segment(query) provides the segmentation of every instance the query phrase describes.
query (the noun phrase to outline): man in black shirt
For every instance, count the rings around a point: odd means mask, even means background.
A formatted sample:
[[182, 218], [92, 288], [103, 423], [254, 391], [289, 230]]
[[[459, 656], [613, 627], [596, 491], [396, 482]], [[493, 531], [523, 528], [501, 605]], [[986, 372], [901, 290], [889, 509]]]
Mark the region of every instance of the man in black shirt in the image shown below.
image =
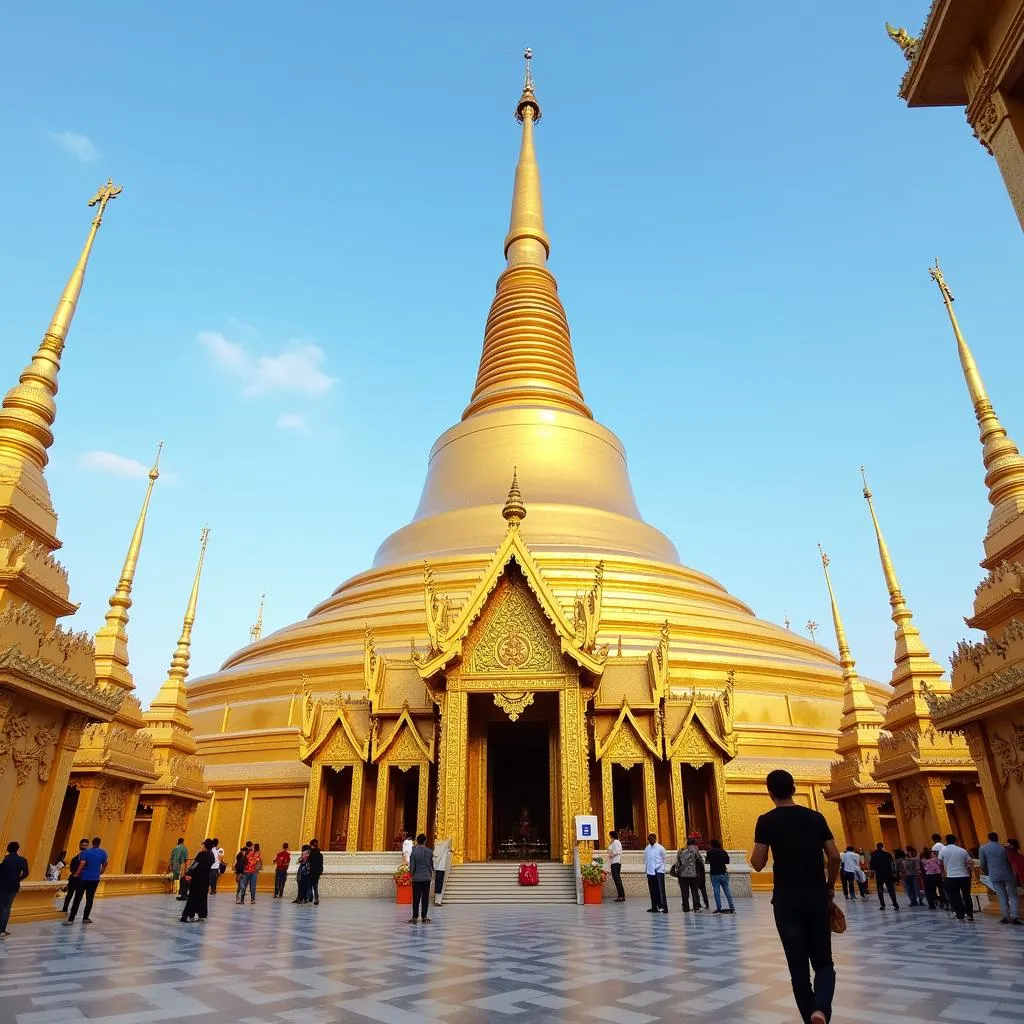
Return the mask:
[[[766, 786], [776, 808], [757, 819], [751, 863], [756, 872], [765, 869], [770, 849], [773, 860], [774, 883], [773, 906], [775, 921], [787, 960], [798, 1010], [805, 1024], [828, 1024], [836, 980], [831, 951], [830, 909], [840, 866], [840, 854], [824, 816], [794, 802], [795, 783], [791, 773], [777, 769], [767, 775]], [[824, 873], [823, 852], [827, 859], [827, 882]], [[814, 970], [813, 987], [810, 978], [810, 967]]]
[[893, 856], [884, 849], [884, 843], [878, 842], [870, 857], [869, 866], [875, 877], [876, 888], [881, 910], [885, 909], [884, 895], [886, 890], [888, 891], [894, 910], [900, 910], [896, 895], [895, 884], [894, 863]]
[[[70, 905], [77, 890], [81, 884], [77, 876], [80, 860], [79, 856], [75, 855], [72, 859], [69, 866], [69, 873], [62, 913], [65, 917], [68, 914]], [[81, 839], [79, 845], [79, 854], [90, 847], [88, 839]]]
[[7, 938], [9, 934], [7, 928], [11, 913], [12, 905], [20, 888], [20, 883], [29, 876], [29, 866], [27, 860], [19, 854], [20, 843], [11, 841], [7, 846], [7, 854], [0, 863], [0, 938]]

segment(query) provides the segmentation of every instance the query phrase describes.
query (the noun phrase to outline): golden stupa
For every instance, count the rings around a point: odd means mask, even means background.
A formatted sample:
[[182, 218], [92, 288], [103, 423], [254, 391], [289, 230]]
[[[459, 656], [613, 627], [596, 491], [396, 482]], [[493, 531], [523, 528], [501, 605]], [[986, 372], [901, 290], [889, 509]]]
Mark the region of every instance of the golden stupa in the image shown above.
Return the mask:
[[[844, 697], [844, 678], [832, 652], [763, 619], [709, 576], [683, 565], [671, 540], [642, 519], [633, 494], [623, 445], [591, 412], [580, 388], [567, 319], [551, 272], [533, 130], [541, 118], [527, 52], [525, 87], [514, 112], [523, 129], [503, 269], [489, 313], [475, 388], [461, 419], [433, 444], [421, 499], [411, 522], [383, 541], [370, 569], [346, 581], [304, 620], [255, 641], [229, 658], [219, 672], [190, 682], [188, 698], [212, 799], [196, 816], [196, 834], [217, 835], [225, 848], [250, 836], [271, 843], [318, 837], [333, 850], [390, 850], [405, 832], [452, 838], [455, 863], [492, 859], [514, 852], [568, 861], [576, 814], [597, 814], [602, 834], [613, 826], [640, 836], [653, 829], [669, 844], [694, 831], [749, 849], [755, 816], [765, 809], [763, 778], [772, 767], [787, 767], [798, 780], [798, 799], [824, 812], [840, 836], [839, 808], [825, 798]], [[887, 690], [867, 683], [873, 703], [884, 709]]]

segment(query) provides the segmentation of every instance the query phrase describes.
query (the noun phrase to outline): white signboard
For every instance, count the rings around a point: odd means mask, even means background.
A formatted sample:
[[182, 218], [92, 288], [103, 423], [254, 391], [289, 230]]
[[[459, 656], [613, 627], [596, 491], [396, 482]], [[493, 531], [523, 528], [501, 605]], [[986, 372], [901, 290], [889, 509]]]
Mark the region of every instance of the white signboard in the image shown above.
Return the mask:
[[576, 839], [579, 841], [598, 841], [598, 820], [597, 816], [589, 815], [575, 815]]

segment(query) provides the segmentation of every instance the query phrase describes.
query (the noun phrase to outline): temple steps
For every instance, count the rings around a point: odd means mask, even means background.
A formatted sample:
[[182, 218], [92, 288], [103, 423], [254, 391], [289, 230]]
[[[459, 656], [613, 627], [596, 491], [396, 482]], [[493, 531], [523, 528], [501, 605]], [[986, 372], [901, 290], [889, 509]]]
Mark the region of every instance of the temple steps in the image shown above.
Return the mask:
[[464, 864], [451, 868], [444, 881], [444, 904], [503, 904], [514, 905], [575, 904], [577, 900], [574, 866], [551, 862], [538, 862], [538, 886], [521, 886], [518, 881], [519, 862], [502, 862]]

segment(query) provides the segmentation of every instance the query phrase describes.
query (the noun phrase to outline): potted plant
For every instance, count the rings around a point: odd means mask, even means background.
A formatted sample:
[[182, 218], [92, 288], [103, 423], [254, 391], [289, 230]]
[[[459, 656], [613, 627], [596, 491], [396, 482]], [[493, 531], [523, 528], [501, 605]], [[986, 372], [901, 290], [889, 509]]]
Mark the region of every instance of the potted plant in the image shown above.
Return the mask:
[[408, 865], [403, 863], [396, 870], [393, 875], [396, 888], [396, 904], [403, 905], [412, 905], [412, 883], [411, 874]]
[[600, 859], [596, 859], [589, 864], [581, 864], [580, 869], [582, 877], [584, 904], [588, 905], [601, 904], [603, 886], [608, 874], [603, 870], [603, 863]]

